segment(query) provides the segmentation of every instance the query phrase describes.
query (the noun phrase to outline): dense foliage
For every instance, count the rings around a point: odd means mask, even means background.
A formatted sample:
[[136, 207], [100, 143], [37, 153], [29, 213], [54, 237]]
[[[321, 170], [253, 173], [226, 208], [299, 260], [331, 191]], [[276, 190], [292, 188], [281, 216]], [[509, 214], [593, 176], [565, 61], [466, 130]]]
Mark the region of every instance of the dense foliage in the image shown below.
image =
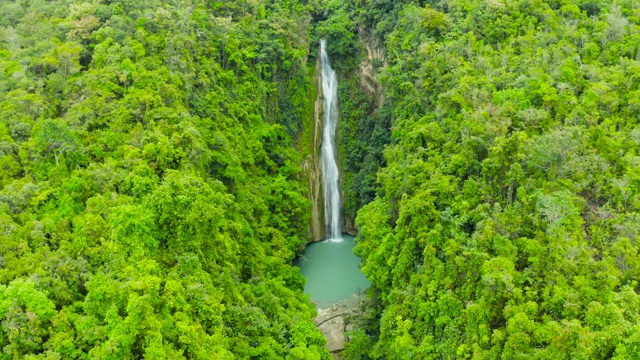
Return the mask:
[[308, 79], [306, 65], [309, 17], [297, 1], [219, 1], [199, 0], [155, 1], [40, 1], [0, 1], [0, 277], [0, 358], [76, 359], [285, 358], [310, 359], [328, 358], [322, 337], [312, 323], [313, 307], [302, 295], [303, 277], [289, 263], [306, 241], [309, 206], [298, 180], [300, 156], [292, 147], [292, 135], [299, 131], [307, 104]]
[[393, 114], [393, 135], [385, 154], [387, 166], [378, 173], [378, 197], [359, 212], [357, 221], [361, 231], [357, 251], [364, 259], [363, 271], [373, 283], [378, 324], [357, 333], [347, 352], [351, 358], [406, 359], [640, 359], [639, 237], [640, 233], [640, 6], [634, 0], [442, 0], [388, 7], [399, 11], [380, 11], [392, 2], [368, 2], [362, 6], [376, 33], [385, 38], [389, 65], [380, 74]]
[[[309, 207], [299, 169], [301, 157], [291, 144], [309, 134], [313, 97], [308, 60], [314, 58], [317, 38], [328, 38], [331, 59], [340, 76], [340, 151], [347, 218], [358, 211], [358, 252], [363, 258], [363, 271], [372, 282], [372, 307], [364, 316], [365, 326], [353, 332], [344, 356], [353, 359], [640, 359], [640, 252], [640, 6], [634, 0], [369, 0], [143, 1], [18, 0], [0, 3], [0, 359], [187, 358], [328, 359], [323, 338], [312, 323], [313, 307], [302, 294], [304, 280], [290, 262], [308, 238]], [[383, 85], [383, 97], [363, 85], [364, 64], [372, 65]], [[383, 58], [370, 56], [382, 43], [387, 51]]]
[[[375, 101], [376, 95], [367, 92], [362, 88], [358, 74], [352, 74], [351, 78], [346, 78], [339, 84], [340, 112], [340, 148], [342, 184], [344, 194], [343, 209], [343, 216], [346, 222], [354, 222], [358, 209], [372, 201], [376, 194], [376, 175], [380, 167], [385, 164], [383, 151], [390, 138], [390, 116], [388, 107], [379, 108]], [[353, 227], [352, 223], [346, 223], [347, 227]]]

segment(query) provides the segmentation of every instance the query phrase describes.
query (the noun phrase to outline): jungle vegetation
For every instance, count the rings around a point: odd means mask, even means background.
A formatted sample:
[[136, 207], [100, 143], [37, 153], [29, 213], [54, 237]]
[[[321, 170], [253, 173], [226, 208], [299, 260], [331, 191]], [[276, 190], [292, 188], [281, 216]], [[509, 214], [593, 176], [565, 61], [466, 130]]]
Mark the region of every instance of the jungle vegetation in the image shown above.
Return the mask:
[[638, 253], [640, 224], [640, 5], [634, 1], [582, 0], [453, 0], [447, 1], [368, 2], [352, 7], [351, 17], [385, 42], [387, 64], [378, 71], [392, 116], [392, 136], [384, 151], [386, 165], [377, 172], [377, 197], [358, 212], [359, 242], [356, 252], [363, 257], [363, 271], [375, 286], [370, 293], [376, 304], [370, 311], [368, 325], [361, 329], [348, 350], [351, 359], [640, 359], [640, 257]]
[[[250, 0], [226, 1], [204, 0], [15, 0], [0, 3], [0, 359], [211, 359], [329, 359], [322, 336], [313, 325], [314, 306], [302, 293], [304, 279], [291, 263], [307, 243], [310, 206], [301, 172], [300, 138], [313, 105], [313, 66], [318, 38], [328, 38], [330, 57], [340, 77], [340, 150], [346, 218], [357, 216], [357, 252], [363, 259], [363, 272], [371, 280], [370, 305], [342, 356], [354, 359], [640, 359], [640, 57], [640, 4], [633, 0]], [[360, 73], [369, 60], [381, 85], [382, 97], [374, 100], [362, 85]], [[384, 55], [367, 59], [372, 44]]]
[[212, 1], [208, 0], [146, 1], [21, 0], [0, 2], [0, 358], [5, 359], [233, 359], [328, 359], [324, 339], [311, 320], [316, 310], [302, 293], [304, 279], [290, 261], [307, 242], [309, 203], [298, 179], [300, 156], [291, 144], [305, 113], [310, 82], [306, 62], [310, 16], [298, 1]]

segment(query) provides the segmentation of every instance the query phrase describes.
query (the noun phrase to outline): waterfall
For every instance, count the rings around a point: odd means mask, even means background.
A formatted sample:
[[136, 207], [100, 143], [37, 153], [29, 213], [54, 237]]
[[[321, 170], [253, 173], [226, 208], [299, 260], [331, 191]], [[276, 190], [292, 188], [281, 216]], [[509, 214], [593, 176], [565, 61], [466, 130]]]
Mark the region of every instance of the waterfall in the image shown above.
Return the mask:
[[340, 220], [340, 213], [341, 205], [340, 201], [339, 174], [335, 156], [335, 138], [338, 114], [337, 99], [337, 79], [335, 71], [331, 67], [330, 61], [326, 51], [326, 40], [320, 40], [321, 52], [321, 72], [323, 95], [323, 113], [324, 117], [323, 132], [321, 148], [321, 162], [322, 180], [324, 196], [325, 222], [328, 238], [332, 241], [338, 242], [342, 240], [342, 236]]

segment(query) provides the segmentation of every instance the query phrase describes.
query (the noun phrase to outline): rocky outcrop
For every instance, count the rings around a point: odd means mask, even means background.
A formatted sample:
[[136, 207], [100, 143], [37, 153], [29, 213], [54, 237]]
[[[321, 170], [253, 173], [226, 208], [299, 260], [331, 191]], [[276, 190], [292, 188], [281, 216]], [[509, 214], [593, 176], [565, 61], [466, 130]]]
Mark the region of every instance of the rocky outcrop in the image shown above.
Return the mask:
[[369, 34], [365, 34], [362, 30], [359, 33], [360, 41], [363, 45], [367, 53], [366, 59], [361, 63], [357, 73], [362, 89], [374, 98], [373, 111], [379, 111], [384, 99], [381, 85], [377, 78], [375, 69], [373, 65], [374, 61], [379, 61], [381, 65], [386, 66], [387, 62], [383, 47], [379, 42], [379, 40], [374, 40]]

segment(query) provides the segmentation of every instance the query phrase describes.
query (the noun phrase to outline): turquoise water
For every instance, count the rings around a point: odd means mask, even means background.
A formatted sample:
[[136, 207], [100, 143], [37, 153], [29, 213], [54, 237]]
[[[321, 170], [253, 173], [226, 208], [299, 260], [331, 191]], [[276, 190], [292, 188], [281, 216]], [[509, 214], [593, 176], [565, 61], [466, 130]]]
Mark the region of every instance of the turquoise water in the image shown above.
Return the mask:
[[353, 253], [354, 237], [344, 234], [342, 242], [323, 241], [310, 244], [306, 249], [304, 258], [296, 263], [300, 268], [302, 274], [307, 280], [304, 292], [310, 294], [311, 299], [316, 302], [319, 307], [323, 307], [346, 300], [355, 294], [362, 294], [370, 286], [370, 282], [362, 273], [359, 268], [360, 258]]

